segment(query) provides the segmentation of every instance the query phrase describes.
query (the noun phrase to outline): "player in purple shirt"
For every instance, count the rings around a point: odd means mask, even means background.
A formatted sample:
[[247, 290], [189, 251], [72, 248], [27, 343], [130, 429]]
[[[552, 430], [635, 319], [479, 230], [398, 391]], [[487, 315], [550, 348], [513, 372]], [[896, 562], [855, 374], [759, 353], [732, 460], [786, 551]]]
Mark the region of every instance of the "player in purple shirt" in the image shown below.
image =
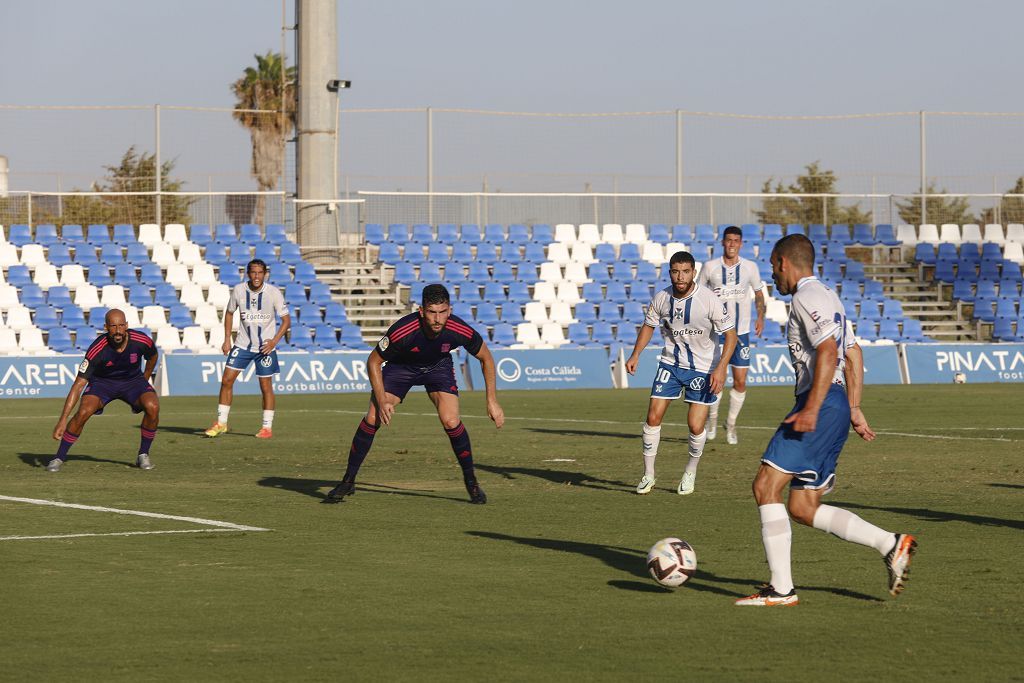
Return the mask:
[[[136, 463], [139, 468], [146, 470], [153, 469], [148, 455], [159, 423], [159, 403], [157, 395], [150, 381], [154, 373], [158, 358], [158, 352], [151, 338], [142, 332], [128, 329], [124, 313], [118, 309], [111, 309], [104, 318], [106, 334], [99, 336], [91, 343], [79, 368], [78, 375], [72, 385], [53, 433], [53, 438], [61, 442], [56, 454], [47, 466], [47, 471], [56, 472], [60, 470], [72, 445], [77, 441], [86, 423], [92, 415], [102, 413], [106, 404], [118, 398], [129, 404], [134, 413], [144, 412], [141, 428], [141, 440]], [[80, 398], [81, 402], [75, 415], [67, 420]], [[142, 359], [146, 360], [145, 369], [139, 370]]]
[[496, 398], [495, 362], [482, 337], [465, 322], [452, 314], [449, 293], [441, 284], [425, 286], [419, 311], [400, 318], [378, 342], [368, 359], [367, 368], [372, 390], [370, 405], [353, 438], [347, 468], [342, 480], [328, 495], [324, 502], [336, 503], [355, 491], [355, 478], [380, 426], [389, 424], [397, 406], [413, 386], [424, 386], [450, 441], [454, 453], [462, 469], [465, 485], [472, 504], [484, 504], [488, 499], [475, 477], [470, 439], [460, 417], [457, 382], [450, 352], [461, 346], [480, 361], [485, 381], [488, 414], [499, 430], [505, 421], [503, 411]]

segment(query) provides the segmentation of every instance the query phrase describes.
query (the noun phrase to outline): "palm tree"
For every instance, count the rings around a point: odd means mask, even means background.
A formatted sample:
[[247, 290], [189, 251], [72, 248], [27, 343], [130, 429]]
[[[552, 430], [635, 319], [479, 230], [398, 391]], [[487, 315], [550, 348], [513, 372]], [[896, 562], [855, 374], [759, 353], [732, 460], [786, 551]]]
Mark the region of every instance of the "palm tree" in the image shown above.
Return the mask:
[[[260, 191], [273, 190], [283, 173], [285, 141], [294, 127], [295, 105], [295, 67], [288, 67], [281, 54], [268, 51], [266, 55], [254, 55], [258, 66], [245, 68], [244, 76], [230, 86], [236, 98], [234, 118], [250, 131], [252, 142], [252, 154], [251, 171]], [[262, 225], [265, 211], [265, 196], [261, 195], [257, 198], [255, 210], [255, 222]], [[249, 110], [270, 110], [275, 113], [257, 113]]]

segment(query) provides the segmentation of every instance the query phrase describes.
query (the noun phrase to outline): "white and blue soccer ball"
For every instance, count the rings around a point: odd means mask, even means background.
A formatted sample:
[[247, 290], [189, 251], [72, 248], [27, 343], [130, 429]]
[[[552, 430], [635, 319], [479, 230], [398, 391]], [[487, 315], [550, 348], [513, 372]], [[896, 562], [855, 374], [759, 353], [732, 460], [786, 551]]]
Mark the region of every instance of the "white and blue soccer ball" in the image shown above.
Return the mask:
[[697, 560], [695, 550], [686, 542], [676, 537], [668, 537], [657, 541], [650, 549], [647, 556], [647, 566], [651, 575], [659, 584], [670, 587], [679, 587], [693, 576], [697, 567]]
[[965, 384], [967, 380], [966, 374], [962, 372], [956, 372], [953, 377], [953, 382], [956, 384]]

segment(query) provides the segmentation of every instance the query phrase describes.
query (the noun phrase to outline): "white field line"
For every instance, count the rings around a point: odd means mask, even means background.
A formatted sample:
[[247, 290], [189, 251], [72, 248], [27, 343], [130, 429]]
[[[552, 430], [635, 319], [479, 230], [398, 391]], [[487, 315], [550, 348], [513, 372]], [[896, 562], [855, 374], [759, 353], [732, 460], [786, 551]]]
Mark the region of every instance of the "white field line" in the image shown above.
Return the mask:
[[94, 533], [65, 534], [55, 535], [27, 536], [4, 536], [0, 537], [0, 541], [17, 540], [35, 540], [58, 539], [93, 537], [116, 536], [156, 535], [165, 534], [207, 533], [226, 532], [234, 531], [234, 529], [214, 528], [209, 529], [170, 530], [162, 531], [146, 531], [124, 532]]
[[169, 520], [187, 522], [215, 528], [184, 531], [138, 532], [132, 532], [101, 534], [76, 534], [60, 536], [25, 537], [0, 537], [0, 540], [25, 540], [31, 538], [58, 538], [113, 535], [137, 535], [163, 533], [190, 533], [208, 531], [270, 531], [269, 529], [215, 520], [123, 509], [67, 503], [57, 501], [0, 495], [0, 501], [7, 501], [54, 507], [74, 509]]
[[[619, 425], [633, 426], [640, 424], [640, 420], [632, 421], [548, 417], [547, 418], [506, 416], [505, 421], [517, 421], [588, 424]], [[952, 436], [946, 435], [876, 430], [876, 434], [928, 439], [947, 440], [965, 440], [1007, 442], [1016, 442], [1021, 440], [997, 437]], [[1024, 427], [944, 427], [943, 431], [976, 431], [999, 432], [1024, 431]], [[298, 409], [286, 411], [292, 413], [320, 413], [358, 415], [365, 415], [366, 410], [312, 409]], [[161, 414], [165, 416], [209, 415], [211, 411], [168, 411]], [[48, 416], [0, 416], [0, 420], [38, 420], [53, 421]], [[775, 431], [777, 427], [737, 425], [739, 430], [760, 430]], [[436, 417], [436, 413], [420, 413], [402, 412], [395, 415], [405, 415], [431, 417]], [[462, 414], [462, 418], [488, 420], [487, 416]], [[686, 423], [662, 422], [664, 426], [679, 427], [687, 427]], [[260, 410], [245, 410], [235, 409], [234, 413], [260, 414]]]

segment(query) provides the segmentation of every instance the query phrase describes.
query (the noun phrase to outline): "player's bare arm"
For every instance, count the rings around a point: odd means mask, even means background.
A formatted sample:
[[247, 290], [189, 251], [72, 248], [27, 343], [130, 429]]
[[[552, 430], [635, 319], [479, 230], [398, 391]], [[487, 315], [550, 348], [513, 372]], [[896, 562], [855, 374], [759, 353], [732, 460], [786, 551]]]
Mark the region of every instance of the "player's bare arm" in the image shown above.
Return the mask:
[[384, 360], [375, 347], [369, 355], [367, 363], [367, 371], [371, 386], [372, 398], [377, 414], [379, 422], [384, 425], [389, 425], [396, 407], [387, 400], [383, 380], [382, 368]]
[[764, 328], [766, 312], [766, 301], [763, 289], [754, 292], [755, 296], [755, 306], [757, 314], [754, 329], [756, 335], [761, 336]]
[[872, 441], [876, 435], [870, 427], [861, 408], [861, 400], [863, 389], [863, 377], [864, 367], [862, 350], [857, 343], [846, 350], [846, 363], [844, 371], [851, 414], [851, 425], [857, 434], [866, 441]]
[[290, 328], [291, 326], [291, 320], [290, 315], [285, 315], [281, 317], [281, 325], [272, 339], [264, 341], [260, 348], [260, 353], [266, 355], [271, 353]]
[[640, 354], [648, 345], [653, 335], [654, 329], [646, 324], [641, 324], [633, 350], [625, 365], [627, 372], [631, 375], [635, 374], [639, 361]]
[[833, 380], [838, 356], [838, 348], [834, 337], [826, 337], [816, 348], [817, 352], [814, 373], [814, 380], [805, 405], [803, 409], [787, 417], [783, 422], [791, 424], [796, 432], [811, 432], [815, 430], [819, 411]]
[[716, 394], [720, 394], [724, 389], [727, 377], [729, 360], [732, 356], [738, 342], [738, 338], [734, 328], [726, 331], [722, 347], [721, 356], [717, 365], [711, 376], [711, 390]]
[[222, 352], [226, 355], [230, 353], [232, 344], [233, 311], [226, 311], [224, 318], [224, 341], [222, 345]]
[[484, 342], [475, 356], [480, 361], [485, 383], [486, 400], [488, 415], [499, 429], [503, 426], [504, 420], [503, 410], [497, 400], [496, 393], [496, 365], [488, 346]]
[[147, 359], [143, 372], [143, 376], [148, 382], [152, 382], [159, 356], [156, 352], [153, 356]]
[[87, 378], [81, 377], [76, 377], [70, 389], [60, 416], [53, 432], [53, 439], [59, 441], [62, 437], [65, 431], [68, 418], [79, 400], [88, 382]]

